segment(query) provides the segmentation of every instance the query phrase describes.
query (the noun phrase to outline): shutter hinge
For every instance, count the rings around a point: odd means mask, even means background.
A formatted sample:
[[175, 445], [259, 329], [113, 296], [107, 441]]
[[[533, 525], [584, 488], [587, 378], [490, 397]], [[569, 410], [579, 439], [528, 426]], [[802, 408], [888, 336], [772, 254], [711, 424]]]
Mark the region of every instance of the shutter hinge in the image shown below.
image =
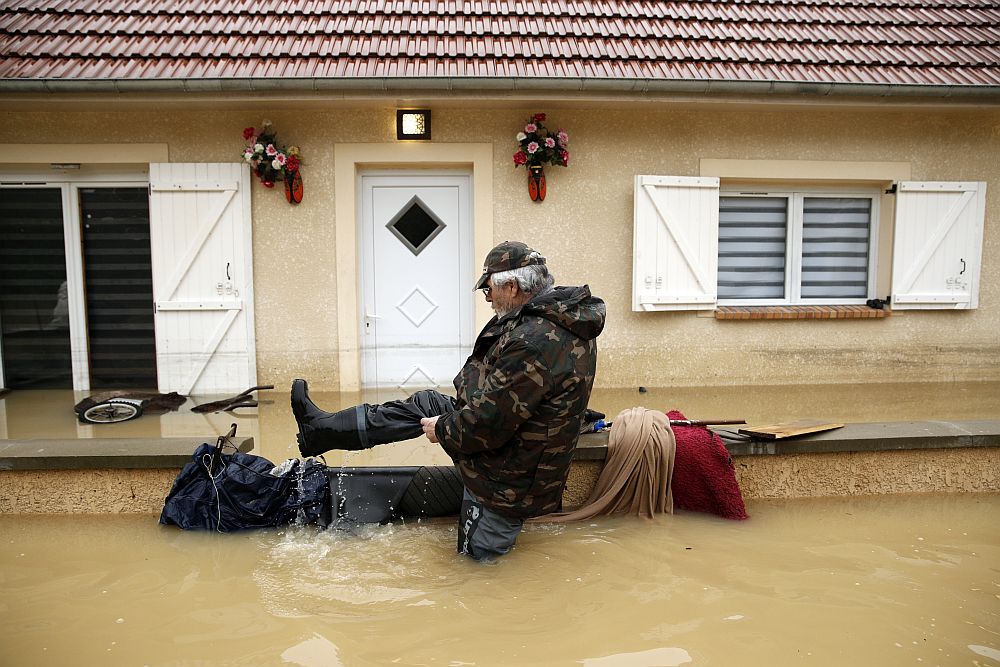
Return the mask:
[[889, 189], [885, 190], [884, 194], [895, 194], [897, 193], [898, 185], [897, 183], [893, 183]]
[[891, 306], [891, 295], [887, 295], [884, 299], [880, 299], [876, 298], [867, 300], [866, 305], [870, 308], [880, 310], [884, 309], [885, 306]]

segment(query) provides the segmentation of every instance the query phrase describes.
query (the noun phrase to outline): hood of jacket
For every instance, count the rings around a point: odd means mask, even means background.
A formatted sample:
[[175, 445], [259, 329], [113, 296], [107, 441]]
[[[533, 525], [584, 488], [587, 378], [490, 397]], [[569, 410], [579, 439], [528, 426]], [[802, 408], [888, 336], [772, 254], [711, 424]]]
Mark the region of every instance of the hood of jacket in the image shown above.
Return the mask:
[[592, 296], [588, 285], [578, 287], [572, 286], [558, 286], [533, 298], [521, 307], [508, 315], [508, 317], [540, 316], [568, 330], [576, 336], [585, 340], [594, 339], [602, 332], [606, 317], [606, 306], [602, 299]]

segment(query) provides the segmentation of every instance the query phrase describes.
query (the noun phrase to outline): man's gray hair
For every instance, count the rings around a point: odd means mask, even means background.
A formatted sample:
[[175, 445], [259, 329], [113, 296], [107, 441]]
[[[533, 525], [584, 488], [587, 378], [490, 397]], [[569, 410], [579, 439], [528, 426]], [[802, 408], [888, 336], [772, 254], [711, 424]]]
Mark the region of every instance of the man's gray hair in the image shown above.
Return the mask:
[[536, 264], [491, 274], [492, 285], [499, 286], [516, 281], [521, 292], [532, 295], [536, 295], [549, 290], [554, 285], [554, 278], [548, 271], [547, 267], [543, 264]]

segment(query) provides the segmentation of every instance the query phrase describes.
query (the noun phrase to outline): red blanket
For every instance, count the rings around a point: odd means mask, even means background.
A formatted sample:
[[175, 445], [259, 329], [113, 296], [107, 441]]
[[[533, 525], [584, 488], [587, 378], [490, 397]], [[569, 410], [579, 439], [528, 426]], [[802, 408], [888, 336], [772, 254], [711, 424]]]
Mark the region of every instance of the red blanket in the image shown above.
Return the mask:
[[[692, 511], [712, 513], [727, 519], [742, 520], [748, 517], [729, 453], [718, 436], [704, 427], [672, 426], [676, 441], [676, 453], [671, 487], [675, 508]], [[675, 420], [687, 418], [677, 410], [667, 412], [669, 418]]]

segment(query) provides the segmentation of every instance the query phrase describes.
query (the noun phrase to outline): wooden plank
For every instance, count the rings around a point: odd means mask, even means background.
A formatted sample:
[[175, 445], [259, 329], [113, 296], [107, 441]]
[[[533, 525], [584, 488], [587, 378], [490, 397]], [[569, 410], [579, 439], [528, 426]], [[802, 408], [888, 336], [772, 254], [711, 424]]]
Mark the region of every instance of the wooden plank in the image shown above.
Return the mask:
[[825, 431], [843, 427], [845, 424], [827, 422], [819, 420], [803, 419], [793, 421], [761, 426], [755, 426], [738, 429], [738, 433], [761, 439], [782, 439], [817, 432]]

